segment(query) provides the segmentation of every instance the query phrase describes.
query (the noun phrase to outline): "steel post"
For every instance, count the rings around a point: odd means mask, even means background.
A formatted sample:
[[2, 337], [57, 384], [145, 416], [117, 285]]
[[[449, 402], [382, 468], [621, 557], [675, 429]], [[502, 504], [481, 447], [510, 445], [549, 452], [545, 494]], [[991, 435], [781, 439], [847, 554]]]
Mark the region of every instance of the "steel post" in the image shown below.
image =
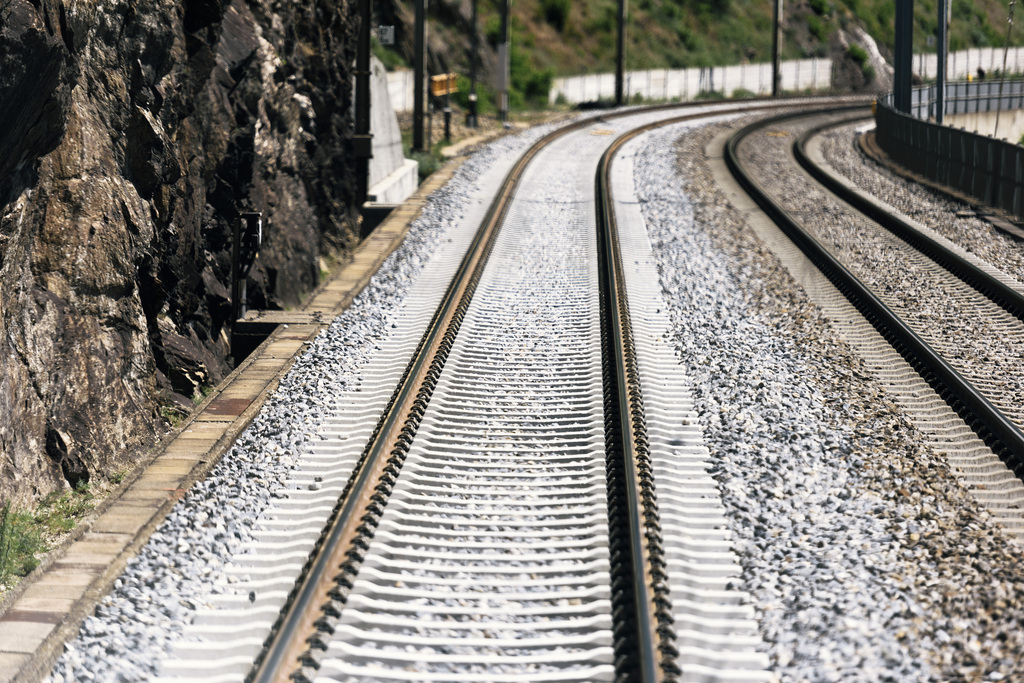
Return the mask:
[[911, 111], [912, 63], [913, 17], [913, 0], [896, 0], [895, 29], [894, 83], [893, 106], [899, 112], [910, 115]]
[[943, 124], [945, 109], [945, 88], [947, 65], [948, 44], [947, 33], [949, 6], [948, 0], [938, 0], [937, 58], [936, 85], [936, 100], [935, 119], [938, 124]]
[[781, 60], [782, 38], [783, 6], [783, 0], [775, 0], [774, 7], [772, 49], [772, 97], [778, 97], [781, 93]]
[[617, 27], [616, 74], [615, 75], [615, 102], [616, 106], [622, 106], [624, 102], [625, 58], [625, 27], [627, 16], [627, 0], [618, 0]]
[[476, 82], [477, 76], [478, 44], [478, 15], [477, 10], [478, 0], [472, 0], [471, 41], [470, 76], [470, 91], [468, 97], [468, 104], [469, 108], [466, 119], [467, 126], [471, 128], [478, 127]]
[[502, 9], [501, 18], [501, 32], [502, 38], [498, 48], [499, 66], [499, 120], [504, 123], [508, 121], [509, 113], [510, 65], [510, 22], [511, 0], [504, 0], [501, 5]]
[[357, 200], [359, 207], [366, 202], [368, 191], [369, 160], [372, 156], [372, 134], [370, 130], [370, 64], [372, 0], [359, 0], [360, 25], [358, 30], [355, 78], [355, 101], [356, 99], [354, 150], [357, 162], [356, 176], [357, 186]]
[[426, 23], [425, 17], [426, 9], [426, 0], [415, 0], [414, 79], [413, 134], [413, 150], [422, 152], [427, 150], [424, 143], [425, 77]]

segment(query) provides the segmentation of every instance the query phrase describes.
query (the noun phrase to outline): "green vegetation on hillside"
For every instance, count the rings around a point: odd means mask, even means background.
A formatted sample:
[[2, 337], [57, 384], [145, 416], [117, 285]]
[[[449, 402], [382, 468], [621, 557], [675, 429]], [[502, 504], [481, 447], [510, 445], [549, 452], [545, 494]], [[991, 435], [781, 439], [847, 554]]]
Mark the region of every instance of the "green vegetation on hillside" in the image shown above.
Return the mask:
[[[628, 3], [626, 70], [704, 66], [771, 61], [773, 1], [769, 0], [633, 0]], [[543, 105], [552, 77], [615, 71], [617, 0], [516, 0], [512, 5], [511, 29], [512, 51], [512, 107]], [[853, 58], [865, 73], [872, 69], [865, 57], [841, 47], [837, 32], [861, 26], [879, 43], [884, 54], [894, 48], [894, 0], [785, 0], [783, 59], [832, 56]], [[951, 0], [950, 50], [1003, 45], [1006, 38], [1007, 1], [1003, 0]], [[915, 49], [918, 53], [935, 50], [927, 43], [937, 28], [937, 0], [915, 0]], [[502, 0], [477, 0], [483, 49], [494, 49], [500, 38]], [[433, 31], [451, 46], [448, 57], [453, 69], [468, 74], [468, 50], [458, 44], [464, 37], [452, 26], [441, 26], [437, 17], [432, 15]], [[1011, 44], [1024, 46], [1024, 27], [1011, 36]], [[491, 105], [488, 94], [482, 100], [483, 111]], [[431, 12], [444, 15], [431, 3]], [[391, 56], [391, 64], [401, 61]]]
[[[762, 0], [632, 0], [628, 5], [627, 44], [627, 69], [672, 68], [770, 61], [773, 2]], [[512, 37], [513, 49], [521, 48], [531, 69], [549, 69], [558, 76], [614, 70], [617, 0], [517, 0], [513, 5]], [[886, 49], [894, 48], [894, 0], [786, 0], [783, 58], [800, 58], [829, 55], [837, 30], [854, 24], [862, 26]], [[1008, 6], [1005, 0], [951, 0], [950, 49], [1004, 45]], [[932, 50], [927, 41], [937, 30], [937, 0], [915, 0], [915, 52]], [[495, 38], [500, 26], [500, 3], [493, 0], [478, 0], [481, 20]], [[1018, 29], [1010, 42], [1024, 46], [1024, 29]]]

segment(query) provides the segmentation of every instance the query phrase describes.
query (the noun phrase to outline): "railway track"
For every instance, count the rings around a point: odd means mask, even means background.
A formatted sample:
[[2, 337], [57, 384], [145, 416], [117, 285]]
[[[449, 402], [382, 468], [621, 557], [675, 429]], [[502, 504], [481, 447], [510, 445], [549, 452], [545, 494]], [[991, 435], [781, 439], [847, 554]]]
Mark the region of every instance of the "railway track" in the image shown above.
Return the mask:
[[[814, 136], [857, 118], [858, 114], [805, 114], [761, 120], [738, 131], [726, 145], [726, 162], [736, 178], [765, 211], [888, 343], [879, 347], [875, 336], [863, 329], [847, 337], [861, 336], [860, 350], [930, 438], [933, 445], [948, 456], [951, 465], [977, 496], [1012, 533], [1024, 533], [1021, 511], [1024, 507], [1024, 436], [1021, 431], [1024, 408], [1020, 401], [1024, 330], [1020, 320], [1024, 299], [1020, 283], [925, 227], [901, 216], [845, 182], [823, 164]], [[789, 168], [779, 162], [784, 155], [792, 161]], [[893, 349], [907, 364], [894, 358]]]
[[[931, 464], [938, 460], [877, 420], [872, 386], [858, 388], [859, 365], [841, 349], [835, 384], [828, 363], [801, 365], [806, 310], [792, 319], [791, 284], [768, 256], [731, 276], [689, 251], [716, 252], [704, 238], [732, 213], [742, 214], [727, 244], [752, 242], [746, 222], [764, 239], [761, 216], [724, 207], [722, 154], [708, 146], [709, 186], [687, 186], [695, 198], [716, 192], [700, 224], [689, 225], [687, 198], [658, 184], [669, 168], [701, 155], [670, 159], [674, 131], [634, 139], [633, 134], [673, 121], [741, 113], [743, 106], [694, 109], [631, 112], [582, 122], [530, 151], [513, 186], [503, 184], [509, 167], [497, 162], [473, 179], [475, 193], [455, 204], [461, 216], [387, 323], [371, 364], [357, 366], [338, 394], [295, 392], [296, 400], [330, 404], [331, 413], [251, 534], [201, 599], [150, 678], [166, 681], [316, 680], [320, 681], [771, 680], [768, 660], [778, 675], [816, 679], [834, 672], [889, 672], [929, 681], [926, 661], [949, 627], [923, 625], [922, 619], [977, 619], [954, 643], [982, 640], [988, 660], [1001, 658], [1003, 633], [989, 635], [986, 618], [1013, 622], [1013, 613], [975, 617], [1013, 588], [1002, 579], [1013, 562], [988, 548], [1003, 535], [986, 521], [961, 523], [975, 506], [943, 468], [910, 475], [908, 455]], [[807, 284], [812, 271], [785, 253], [780, 258], [926, 434], [924, 441], [936, 448], [1004, 526], [1020, 533], [1021, 485], [986, 445], [833, 285]], [[900, 247], [824, 193], [794, 159], [778, 162], [799, 141], [808, 167], [822, 163], [812, 118], [772, 119], [736, 145], [737, 162], [756, 165], [762, 187], [787, 182], [783, 209], [842, 254], [877, 248], [891, 266]], [[762, 273], [777, 295], [775, 332], [755, 337], [745, 306], [727, 305], [731, 278]], [[955, 307], [975, 306], [1011, 338], [1020, 322], [991, 292], [981, 300], [963, 277], [926, 262], [920, 281], [946, 272]], [[954, 566], [979, 592], [973, 603], [957, 608], [936, 592]], [[780, 326], [796, 332], [784, 366], [764, 353]], [[101, 672], [109, 646], [104, 639], [75, 664], [79, 672]], [[118, 632], [119, 603], [109, 603], [92, 634]], [[1014, 290], [1014, 281], [975, 259], [973, 267]], [[701, 150], [712, 133], [699, 131], [676, 144]], [[978, 390], [997, 408], [1001, 387], [991, 381]], [[853, 427], [824, 418], [851, 405]], [[932, 546], [941, 564], [910, 565]], [[796, 251], [784, 237], [767, 236], [771, 249]], [[709, 429], [716, 457], [709, 457], [698, 423]], [[129, 578], [133, 601], [149, 579]], [[717, 287], [704, 295], [701, 264]], [[807, 427], [793, 427], [804, 413], [816, 414]], [[891, 285], [877, 298], [902, 297]], [[761, 248], [745, 244], [741, 259]], [[161, 618], [139, 622], [164, 629]], [[174, 585], [158, 571], [159, 586]]]
[[[340, 459], [342, 467], [325, 466], [291, 502], [294, 512], [270, 521], [261, 543], [276, 539], [287, 561], [265, 560], [257, 549], [233, 570], [239, 587], [196, 619], [195, 639], [182, 640], [161, 668], [165, 679], [241, 680], [265, 681], [332, 680], [769, 680], [752, 613], [742, 593], [726, 585], [738, 573], [700, 439], [691, 403], [671, 354], [656, 331], [666, 329], [654, 266], [624, 269], [623, 262], [642, 263], [646, 237], [636, 204], [612, 198], [612, 157], [629, 138], [622, 133], [709, 114], [685, 110], [680, 116], [656, 111], [578, 123], [543, 139], [511, 171], [497, 202], [489, 208], [418, 342], [406, 332], [395, 335], [395, 358], [412, 353], [404, 372], [391, 363], [352, 418], [340, 407], [334, 436], [347, 442], [341, 450], [324, 445], [324, 458]], [[315, 541], [303, 530], [288, 538], [311, 504], [321, 510], [335, 497], [331, 520]], [[383, 403], [382, 415], [358, 458], [352, 447], [365, 438], [359, 425]], [[265, 620], [281, 613], [265, 644], [255, 614]], [[241, 619], [255, 620], [246, 634], [226, 626]], [[396, 390], [384, 396], [395, 375], [402, 375]], [[652, 410], [645, 410], [643, 395], [657, 398]], [[574, 158], [574, 172], [565, 173], [565, 158]], [[611, 205], [627, 218], [621, 228]], [[290, 585], [301, 563], [301, 580]]]

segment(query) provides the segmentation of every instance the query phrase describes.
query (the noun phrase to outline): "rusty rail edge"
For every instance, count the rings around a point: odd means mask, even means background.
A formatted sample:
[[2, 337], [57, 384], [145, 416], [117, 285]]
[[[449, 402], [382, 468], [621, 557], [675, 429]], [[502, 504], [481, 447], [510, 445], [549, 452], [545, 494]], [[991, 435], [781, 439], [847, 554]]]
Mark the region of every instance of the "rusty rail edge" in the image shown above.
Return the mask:
[[625, 142], [651, 127], [642, 127], [616, 139], [600, 159], [595, 180], [602, 331], [602, 362], [604, 382], [606, 461], [608, 477], [609, 523], [616, 674], [623, 680], [649, 682], [677, 680], [682, 671], [678, 668], [671, 604], [668, 593], [668, 576], [652, 470], [643, 401], [611, 188], [610, 172], [612, 159]]
[[540, 139], [519, 159], [507, 175], [499, 195], [492, 204], [380, 420], [294, 588], [262, 652], [246, 680], [258, 683], [273, 681], [312, 680], [360, 566], [392, 490], [470, 302], [524, 169], [542, 148], [556, 138], [592, 123], [588, 119], [563, 126]]

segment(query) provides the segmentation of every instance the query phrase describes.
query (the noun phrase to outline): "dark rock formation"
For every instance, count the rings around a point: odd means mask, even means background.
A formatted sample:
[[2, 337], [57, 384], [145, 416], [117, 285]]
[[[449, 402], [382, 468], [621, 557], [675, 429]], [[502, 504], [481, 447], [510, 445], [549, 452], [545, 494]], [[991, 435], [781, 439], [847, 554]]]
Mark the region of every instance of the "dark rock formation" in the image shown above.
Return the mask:
[[[445, 73], [454, 71], [469, 76], [471, 62], [472, 0], [434, 0], [428, 4], [428, 20], [430, 24], [427, 34], [427, 69], [432, 74]], [[415, 40], [415, 12], [412, 4], [401, 0], [377, 0], [374, 4], [376, 23], [395, 26], [395, 49], [410, 65], [414, 64]], [[484, 23], [481, 18], [477, 26], [479, 51], [478, 58], [478, 77], [482, 82], [493, 77], [497, 67], [496, 49], [487, 42]]]
[[321, 256], [344, 253], [356, 239], [350, 142], [355, 6], [346, 0], [111, 0], [101, 4], [54, 0], [10, 0], [0, 3], [0, 500], [25, 500], [105, 472], [142, 451], [166, 425], [163, 415], [175, 402], [186, 405], [229, 372], [231, 222], [241, 209], [264, 212], [264, 244], [249, 284], [251, 304], [266, 308], [294, 305], [318, 282]]

